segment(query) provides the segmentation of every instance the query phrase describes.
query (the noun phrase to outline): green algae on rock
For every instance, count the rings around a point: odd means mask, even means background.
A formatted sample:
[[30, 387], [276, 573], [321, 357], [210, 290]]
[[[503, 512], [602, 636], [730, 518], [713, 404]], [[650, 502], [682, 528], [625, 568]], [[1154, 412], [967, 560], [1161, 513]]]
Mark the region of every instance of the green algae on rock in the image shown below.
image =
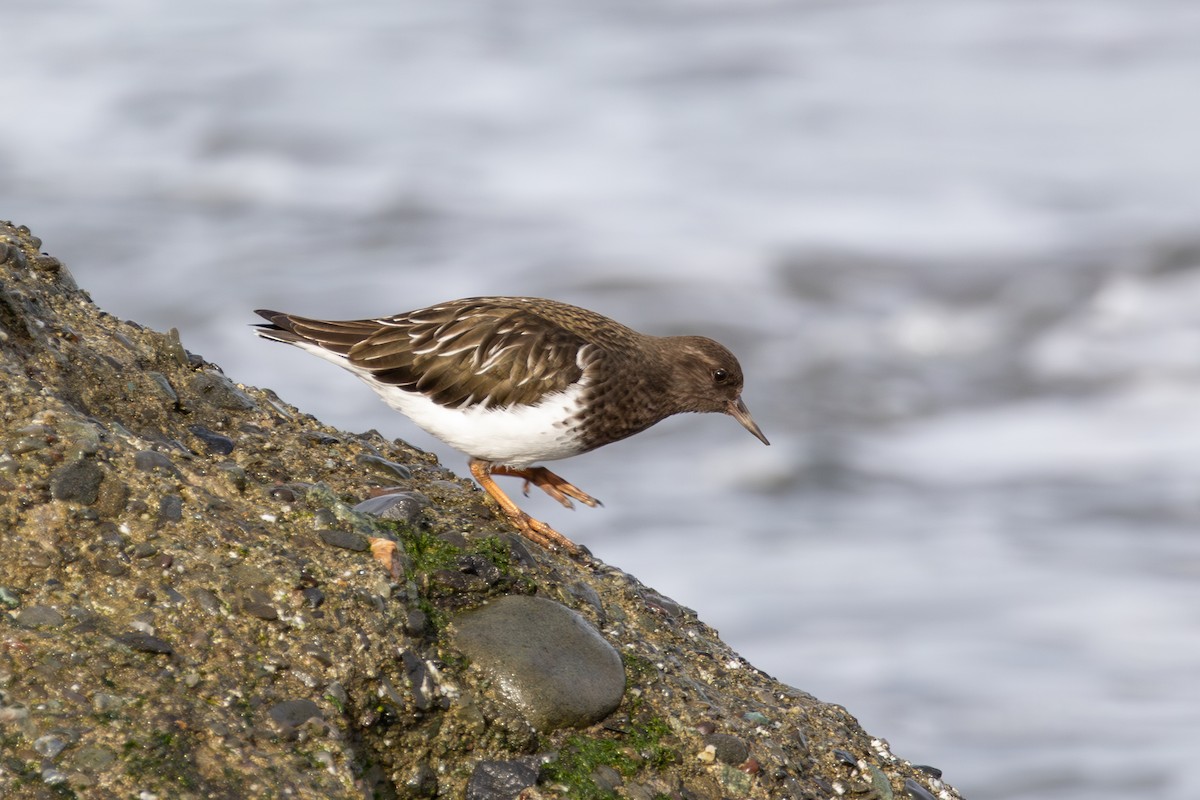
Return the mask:
[[[737, 656], [694, 613], [603, 563], [573, 561], [522, 542], [473, 486], [403, 442], [331, 429], [260, 389], [236, 384], [177, 338], [104, 314], [27, 229], [0, 222], [0, 616], [0, 797], [103, 797], [494, 798], [516, 785], [526, 798], [624, 797], [795, 798], [917, 796], [960, 797], [931, 770], [912, 766], [862, 730], [849, 712], [773, 680]], [[610, 650], [600, 709], [571, 722], [553, 697], [533, 715], [501, 691], [482, 654], [452, 636], [473, 611], [532, 601], [568, 613]], [[397, 543], [397, 579], [357, 548], [367, 536]], [[399, 492], [405, 496], [360, 507], [367, 498]], [[393, 520], [361, 512], [391, 507]]]

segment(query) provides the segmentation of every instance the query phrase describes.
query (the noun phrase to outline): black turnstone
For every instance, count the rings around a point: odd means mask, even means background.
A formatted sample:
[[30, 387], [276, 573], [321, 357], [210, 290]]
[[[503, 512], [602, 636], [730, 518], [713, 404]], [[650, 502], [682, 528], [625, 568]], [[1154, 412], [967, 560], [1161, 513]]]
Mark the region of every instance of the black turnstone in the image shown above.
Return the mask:
[[256, 311], [270, 323], [257, 325], [254, 331], [264, 338], [294, 345], [345, 368], [370, 385], [386, 402], [432, 435], [467, 454], [472, 475], [524, 536], [546, 547], [559, 546], [573, 553], [579, 548], [548, 525], [524, 513], [493, 481], [494, 474], [518, 477], [539, 487], [568, 508], [573, 499], [594, 507], [598, 501], [549, 470], [533, 463], [578, 455], [642, 431], [669, 416], [686, 412], [718, 412], [730, 415], [765, 444], [769, 444], [742, 401], [743, 374], [735, 356], [717, 342], [700, 336], [660, 337], [642, 334], [592, 311], [548, 299], [520, 297], [480, 297], [457, 300], [389, 317], [344, 321], [319, 320], [268, 310]]

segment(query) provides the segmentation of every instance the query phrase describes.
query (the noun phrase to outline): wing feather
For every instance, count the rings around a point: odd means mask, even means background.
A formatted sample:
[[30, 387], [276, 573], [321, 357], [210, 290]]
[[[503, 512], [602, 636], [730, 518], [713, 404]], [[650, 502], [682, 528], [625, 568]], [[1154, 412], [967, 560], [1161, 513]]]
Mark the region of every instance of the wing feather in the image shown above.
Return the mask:
[[[594, 329], [599, 322], [615, 325], [596, 313], [552, 301], [500, 297], [496, 298], [468, 298], [386, 318], [342, 321], [319, 320], [272, 312], [260, 312], [273, 323], [262, 334], [290, 342], [314, 344], [346, 358], [346, 366], [381, 383], [428, 394], [435, 402], [448, 407], [500, 407], [537, 402], [543, 395], [564, 390], [584, 376], [584, 362], [578, 355], [584, 346], [599, 356], [604, 346], [580, 332]], [[617, 325], [618, 335], [638, 335]]]

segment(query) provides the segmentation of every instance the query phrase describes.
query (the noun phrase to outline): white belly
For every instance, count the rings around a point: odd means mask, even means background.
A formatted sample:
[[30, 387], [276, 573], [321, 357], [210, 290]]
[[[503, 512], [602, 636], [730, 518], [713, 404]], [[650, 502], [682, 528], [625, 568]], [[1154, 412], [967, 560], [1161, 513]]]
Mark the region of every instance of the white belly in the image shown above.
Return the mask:
[[538, 461], [561, 459], [578, 454], [582, 448], [580, 437], [570, 428], [570, 420], [576, 415], [585, 385], [579, 384], [549, 396], [535, 406], [519, 406], [506, 409], [450, 409], [435, 403], [424, 396], [379, 383], [368, 373], [350, 366], [346, 358], [309, 343], [297, 342], [295, 346], [350, 371], [374, 389], [388, 405], [404, 414], [428, 433], [470, 456], [503, 465], [524, 467]]
[[455, 448], [473, 457], [500, 464], [523, 467], [535, 462], [569, 457], [581, 451], [580, 438], [571, 430], [570, 421], [578, 411], [578, 402], [584, 388], [580, 384], [547, 397], [535, 406], [516, 406], [505, 409], [489, 408], [450, 409], [435, 403], [423, 395], [380, 384], [368, 379], [369, 383], [388, 405], [404, 414], [425, 431]]

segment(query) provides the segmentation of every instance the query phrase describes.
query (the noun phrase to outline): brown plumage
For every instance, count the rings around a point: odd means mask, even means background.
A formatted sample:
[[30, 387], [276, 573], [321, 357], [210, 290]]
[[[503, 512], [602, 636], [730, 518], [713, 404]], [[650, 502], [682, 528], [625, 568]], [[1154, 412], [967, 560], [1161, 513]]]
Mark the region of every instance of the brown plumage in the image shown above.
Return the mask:
[[525, 515], [495, 485], [490, 474], [517, 475], [537, 485], [569, 508], [571, 497], [592, 506], [598, 502], [545, 468], [530, 468], [532, 462], [576, 455], [641, 431], [672, 414], [690, 412], [729, 413], [761, 441], [768, 443], [739, 398], [744, 380], [737, 360], [724, 346], [702, 336], [658, 337], [642, 334], [592, 311], [556, 301], [537, 298], [481, 297], [458, 300], [384, 318], [344, 321], [319, 320], [265, 310], [257, 311], [272, 324], [257, 326], [257, 333], [265, 338], [293, 344], [341, 365], [369, 383], [385, 400], [435, 436], [471, 455], [472, 473], [525, 535], [544, 544], [556, 544], [575, 550], [575, 546], [550, 527]]

